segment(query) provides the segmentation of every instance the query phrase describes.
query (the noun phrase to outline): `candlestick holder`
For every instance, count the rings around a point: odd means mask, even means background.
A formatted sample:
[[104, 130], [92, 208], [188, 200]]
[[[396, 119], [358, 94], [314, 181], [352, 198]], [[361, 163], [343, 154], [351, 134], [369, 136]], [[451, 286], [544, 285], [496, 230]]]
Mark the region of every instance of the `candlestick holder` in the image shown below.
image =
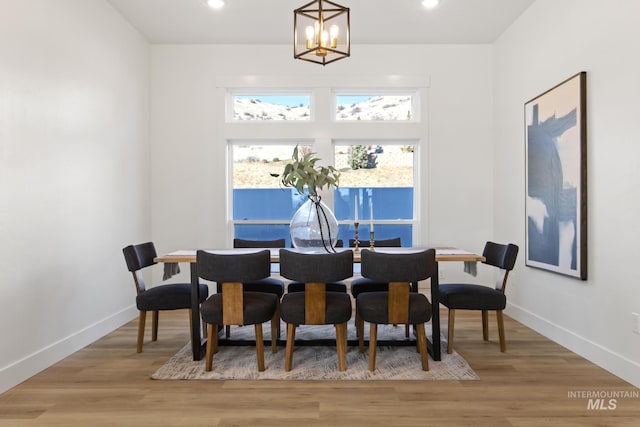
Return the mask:
[[375, 240], [374, 235], [374, 231], [370, 231], [369, 233], [370, 237], [369, 241], [370, 247], [369, 245], [369, 250], [374, 251], [375, 251], [374, 244]]
[[359, 237], [359, 222], [354, 222], [355, 230], [354, 247], [355, 245], [354, 252], [356, 254], [360, 252], [359, 245], [360, 244]]

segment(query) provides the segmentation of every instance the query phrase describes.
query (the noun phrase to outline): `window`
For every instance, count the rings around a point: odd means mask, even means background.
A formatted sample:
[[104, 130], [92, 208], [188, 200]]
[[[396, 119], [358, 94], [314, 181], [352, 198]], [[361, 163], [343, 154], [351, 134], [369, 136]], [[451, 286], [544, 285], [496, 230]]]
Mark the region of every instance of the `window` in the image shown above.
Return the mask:
[[309, 95], [278, 95], [232, 94], [233, 117], [233, 121], [309, 121], [311, 116]]
[[[418, 172], [416, 151], [426, 130], [419, 120], [419, 92], [398, 91], [336, 92], [329, 88], [316, 88], [305, 94], [282, 91], [227, 92], [227, 111], [232, 112], [233, 121], [223, 130], [229, 145], [231, 201], [230, 214], [233, 237], [249, 239], [270, 239], [285, 238], [287, 247], [291, 245], [289, 234], [289, 223], [294, 214], [307, 199], [294, 189], [282, 187], [278, 178], [271, 175], [281, 173], [295, 146], [317, 153], [322, 165], [332, 165], [341, 171], [340, 186], [323, 199], [333, 210], [339, 222], [339, 237], [346, 245], [355, 237], [354, 222], [355, 204], [358, 203], [361, 246], [368, 244], [371, 221], [370, 203], [372, 207], [376, 239], [400, 237], [404, 247], [415, 244], [416, 229], [419, 219], [417, 180]], [[270, 126], [242, 126], [251, 121], [271, 121]], [[335, 120], [312, 120], [313, 110], [322, 110], [319, 116]], [[312, 104], [312, 100], [321, 100], [322, 104]], [[298, 122], [294, 127], [286, 122]], [[404, 127], [399, 123], [414, 123]]]
[[338, 121], [409, 121], [413, 120], [413, 96], [409, 94], [391, 95], [353, 95], [339, 94], [335, 96], [336, 110], [335, 119]]
[[334, 211], [338, 220], [347, 221], [340, 226], [340, 236], [354, 235], [355, 204], [358, 203], [359, 235], [362, 242], [368, 242], [372, 212], [375, 229], [375, 239], [384, 239], [401, 237], [403, 246], [411, 246], [413, 241], [412, 234], [412, 224], [414, 217], [414, 145], [385, 142], [377, 143], [370, 141], [358, 141], [347, 146], [339, 143], [334, 146], [334, 166], [342, 171], [339, 188], [335, 189], [334, 204]]
[[[239, 142], [231, 145], [233, 163], [232, 168], [234, 237], [247, 239], [266, 240], [285, 238], [289, 247], [289, 223], [293, 215], [306, 200], [304, 196], [299, 195], [295, 189], [282, 187], [278, 178], [270, 174], [281, 174], [285, 163], [290, 158], [295, 144], [265, 144], [259, 145]], [[299, 145], [304, 149], [312, 149], [306, 145]]]

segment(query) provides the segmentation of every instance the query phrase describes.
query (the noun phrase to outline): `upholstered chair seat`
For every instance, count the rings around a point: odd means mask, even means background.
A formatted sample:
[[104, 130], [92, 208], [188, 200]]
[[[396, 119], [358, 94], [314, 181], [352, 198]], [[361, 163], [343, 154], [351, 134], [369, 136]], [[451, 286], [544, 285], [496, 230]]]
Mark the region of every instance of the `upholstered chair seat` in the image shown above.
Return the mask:
[[[325, 322], [328, 324], [339, 324], [347, 322], [351, 317], [352, 308], [350, 299], [344, 293], [327, 291], [326, 294], [326, 305]], [[287, 303], [281, 309], [281, 317], [285, 322], [298, 325], [305, 324], [305, 296], [303, 292], [296, 292], [292, 294], [287, 294]]]
[[506, 306], [506, 296], [501, 291], [483, 285], [467, 284], [442, 284], [440, 290], [440, 302], [444, 305], [455, 309], [478, 310], [503, 310]]
[[[277, 310], [278, 300], [273, 294], [258, 292], [249, 292], [245, 291], [243, 294], [243, 313], [244, 325], [262, 324], [271, 320], [273, 316], [273, 312]], [[223, 294], [213, 294], [202, 306], [201, 310], [203, 318], [209, 323], [220, 325], [224, 324], [223, 317]]]
[[[389, 324], [389, 314], [388, 291], [381, 292], [367, 292], [360, 295], [357, 303], [362, 305], [359, 310], [360, 315], [369, 322], [379, 324]], [[409, 293], [408, 324], [413, 325], [430, 321], [432, 312], [430, 303], [424, 295], [416, 293]]]
[[[191, 283], [179, 283], [175, 284], [160, 285], [147, 289], [136, 296], [136, 305], [138, 310], [145, 311], [168, 310], [186, 309], [191, 307]], [[208, 297], [208, 286], [204, 284], [199, 284], [199, 290], [200, 302], [203, 302]]]

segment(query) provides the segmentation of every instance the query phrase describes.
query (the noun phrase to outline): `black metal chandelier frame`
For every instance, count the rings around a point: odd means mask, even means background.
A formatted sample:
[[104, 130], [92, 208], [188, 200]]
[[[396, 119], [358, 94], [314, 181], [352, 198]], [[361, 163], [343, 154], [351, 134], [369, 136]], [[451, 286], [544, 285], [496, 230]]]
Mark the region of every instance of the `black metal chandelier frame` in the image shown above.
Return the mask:
[[[350, 56], [350, 9], [328, 0], [315, 0], [294, 10], [294, 58], [325, 65]], [[333, 24], [339, 21], [345, 24], [345, 28], [340, 29], [345, 33], [340, 39], [345, 41], [341, 43], [337, 40], [322, 40], [322, 33]], [[314, 23], [315, 31], [312, 41], [307, 37], [303, 43], [299, 44], [299, 25], [304, 25]]]

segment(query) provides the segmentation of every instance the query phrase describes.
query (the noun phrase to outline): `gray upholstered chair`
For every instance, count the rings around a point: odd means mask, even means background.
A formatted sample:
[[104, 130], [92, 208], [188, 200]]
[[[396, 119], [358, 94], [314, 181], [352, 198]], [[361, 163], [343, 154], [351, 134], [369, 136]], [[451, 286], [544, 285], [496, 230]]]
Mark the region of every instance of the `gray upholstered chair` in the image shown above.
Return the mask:
[[272, 351], [276, 353], [276, 333], [279, 323], [278, 313], [279, 299], [275, 294], [260, 292], [243, 291], [243, 283], [268, 277], [270, 273], [271, 258], [269, 250], [243, 254], [217, 254], [199, 250], [196, 256], [196, 264], [199, 277], [208, 280], [220, 283], [222, 291], [211, 296], [201, 305], [202, 318], [207, 324], [206, 371], [211, 371], [214, 353], [218, 352], [218, 327], [224, 325], [254, 325], [256, 340], [256, 352], [259, 371], [265, 371], [264, 358], [264, 344], [262, 328], [263, 323], [271, 320], [271, 337]]
[[439, 288], [440, 302], [449, 309], [448, 318], [448, 339], [447, 352], [452, 354], [453, 348], [455, 314], [456, 310], [478, 310], [482, 312], [483, 338], [486, 342], [489, 338], [488, 329], [488, 310], [495, 310], [497, 318], [500, 346], [502, 353], [506, 350], [504, 331], [503, 311], [506, 306], [505, 290], [509, 273], [514, 267], [519, 248], [513, 244], [500, 244], [488, 241], [484, 247], [483, 256], [487, 259], [483, 263], [499, 268], [499, 273], [496, 281], [495, 288], [476, 284], [457, 283], [441, 284]]
[[[395, 324], [414, 325], [416, 330], [417, 346], [421, 356], [422, 370], [429, 370], [428, 363], [425, 323], [431, 319], [432, 313], [432, 307], [425, 295], [417, 292], [411, 292], [411, 283], [430, 278], [437, 278], [438, 272], [434, 248], [418, 252], [397, 254], [374, 252], [364, 248], [361, 253], [362, 275], [367, 278], [388, 283], [387, 291], [362, 292], [358, 295], [356, 307], [359, 318], [370, 323], [369, 352], [369, 370], [374, 371], [375, 365], [377, 338], [377, 324]], [[363, 350], [363, 336], [359, 335], [359, 348]]]
[[345, 292], [328, 291], [325, 284], [346, 279], [353, 275], [353, 252], [348, 250], [336, 253], [316, 254], [300, 253], [284, 249], [280, 249], [280, 271], [282, 276], [303, 283], [305, 288], [303, 292], [288, 293], [283, 296], [281, 304], [281, 318], [287, 325], [287, 337], [285, 363], [285, 370], [289, 372], [292, 368], [295, 333], [297, 325], [335, 325], [339, 370], [346, 371], [347, 323], [352, 314], [351, 297]]
[[[260, 292], [265, 292], [274, 294], [281, 298], [284, 293], [285, 288], [285, 284], [283, 280], [270, 276], [265, 278], [257, 280], [245, 282], [243, 284], [243, 291]], [[233, 248], [260, 248], [264, 249], [269, 248], [284, 248], [286, 243], [285, 239], [263, 240], [254, 240], [235, 238], [233, 242]], [[229, 325], [225, 325], [225, 333], [228, 338], [231, 333]], [[280, 329], [278, 324], [277, 335], [280, 338]], [[221, 293], [220, 285], [217, 286], [217, 291]]]
[[[360, 293], [365, 292], [384, 291], [388, 290], [388, 282], [376, 280], [365, 277], [361, 277], [351, 281], [350, 292], [357, 302], [357, 297]], [[374, 247], [401, 247], [401, 237], [395, 238], [374, 240]], [[357, 336], [360, 337], [363, 332], [363, 323], [359, 317], [356, 309], [355, 321]], [[355, 247], [355, 239], [349, 239], [349, 247]], [[405, 327], [405, 335], [409, 337], [409, 328]], [[365, 242], [365, 249], [369, 246], [369, 242]]]
[[[140, 312], [138, 333], [137, 352], [142, 352], [146, 320], [146, 313], [149, 311], [153, 312], [152, 341], [156, 341], [158, 333], [159, 311], [168, 310], [189, 309], [189, 319], [191, 323], [191, 283], [184, 283], [166, 284], [147, 288], [143, 279], [141, 270], [156, 264], [154, 259], [158, 256], [153, 242], [148, 242], [142, 244], [132, 245], [122, 248], [128, 270], [132, 273], [136, 291], [136, 306]], [[201, 303], [208, 297], [208, 286], [200, 283], [199, 294]]]

